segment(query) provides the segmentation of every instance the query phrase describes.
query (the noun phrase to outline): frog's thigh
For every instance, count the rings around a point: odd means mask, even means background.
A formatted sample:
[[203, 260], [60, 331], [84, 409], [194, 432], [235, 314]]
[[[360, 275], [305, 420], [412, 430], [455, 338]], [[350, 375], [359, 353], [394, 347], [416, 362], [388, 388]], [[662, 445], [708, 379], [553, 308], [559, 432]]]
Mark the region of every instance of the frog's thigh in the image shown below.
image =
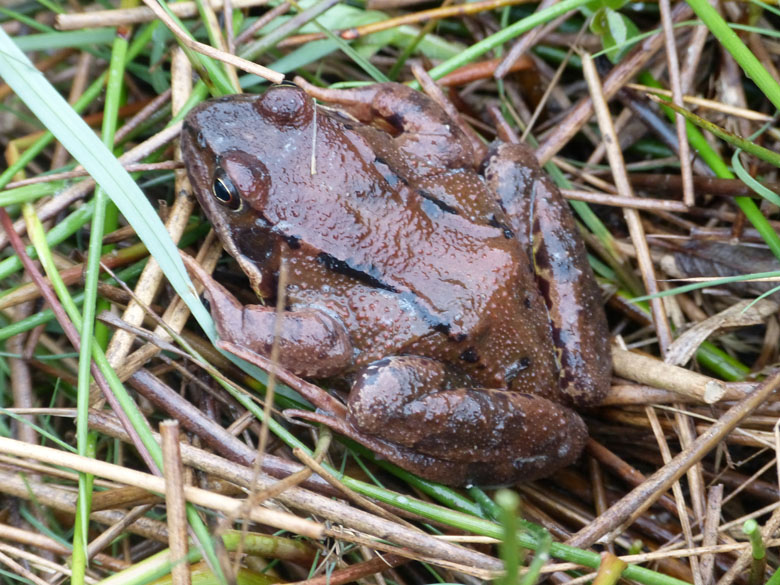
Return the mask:
[[310, 95], [324, 102], [337, 105], [341, 109], [365, 124], [372, 125], [378, 120], [382, 120], [397, 130], [399, 134], [395, 139], [396, 146], [404, 153], [420, 157], [434, 166], [449, 168], [472, 167], [474, 158], [472, 147], [467, 137], [436, 102], [424, 94], [399, 83], [383, 83], [342, 90], [316, 87], [297, 77], [296, 82]]
[[219, 337], [268, 358], [275, 340], [279, 345], [279, 364], [300, 376], [327, 377], [339, 373], [348, 367], [352, 360], [352, 348], [349, 336], [343, 324], [333, 317], [323, 312], [312, 309], [281, 312], [278, 324], [275, 308], [258, 305], [243, 305], [228, 291], [212, 279], [206, 286], [205, 292], [210, 304]]
[[349, 422], [362, 432], [402, 447], [412, 452], [464, 465], [470, 470], [468, 474], [472, 481], [483, 483], [505, 483], [544, 475], [571, 463], [579, 456], [587, 438], [587, 430], [581, 418], [571, 409], [538, 396], [496, 389], [453, 387], [443, 366], [434, 360], [413, 356], [384, 358], [368, 366], [359, 374], [349, 398]]
[[538, 287], [547, 305], [561, 369], [561, 390], [578, 405], [596, 404], [602, 400], [609, 387], [611, 368], [609, 336], [599, 289], [588, 265], [586, 250], [577, 233], [577, 227], [568, 205], [550, 178], [540, 168], [531, 150], [522, 145], [493, 143], [485, 165], [485, 177], [506, 213], [509, 225], [533, 261]]

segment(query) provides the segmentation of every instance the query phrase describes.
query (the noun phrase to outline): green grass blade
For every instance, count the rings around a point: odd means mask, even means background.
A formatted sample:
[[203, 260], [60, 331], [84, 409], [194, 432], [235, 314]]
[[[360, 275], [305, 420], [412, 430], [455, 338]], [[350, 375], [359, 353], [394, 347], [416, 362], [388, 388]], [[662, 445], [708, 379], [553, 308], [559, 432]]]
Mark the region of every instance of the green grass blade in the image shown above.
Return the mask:
[[664, 105], [678, 113], [697, 126], [706, 130], [730, 144], [779, 168], [780, 168], [780, 154], [763, 147], [748, 139], [728, 131], [708, 120], [697, 115], [692, 112], [669, 101], [663, 100]]
[[[472, 61], [500, 45], [537, 26], [541, 25], [570, 11], [587, 4], [590, 0], [563, 0], [553, 4], [544, 10], [534, 13], [527, 17], [522, 19], [492, 35], [468, 47], [459, 55], [440, 64], [429, 71], [429, 75], [434, 79], [438, 79], [463, 65]], [[418, 90], [417, 84], [411, 84]]]
[[97, 45], [109, 45], [113, 40], [116, 32], [111, 28], [101, 28], [99, 29], [44, 33], [18, 37], [13, 40], [20, 50], [27, 52], [44, 50], [51, 51], [58, 49], [78, 47], [93, 48]]
[[212, 319], [196, 295], [177, 250], [152, 206], [129, 175], [110, 152], [42, 74], [38, 71], [4, 31], [0, 30], [0, 74], [31, 110], [49, 129], [109, 195], [125, 217], [134, 227], [138, 235], [155, 257], [176, 291], [185, 302], [206, 333], [213, 338], [215, 333]]
[[739, 158], [740, 150], [736, 150], [732, 157], [732, 167], [737, 176], [749, 187], [759, 195], [776, 206], [780, 206], [780, 195], [772, 191], [752, 177], [744, 168]]
[[764, 67], [712, 5], [708, 0], [688, 0], [689, 5], [712, 33], [729, 52], [748, 76], [760, 89], [776, 108], [780, 109], [780, 85]]

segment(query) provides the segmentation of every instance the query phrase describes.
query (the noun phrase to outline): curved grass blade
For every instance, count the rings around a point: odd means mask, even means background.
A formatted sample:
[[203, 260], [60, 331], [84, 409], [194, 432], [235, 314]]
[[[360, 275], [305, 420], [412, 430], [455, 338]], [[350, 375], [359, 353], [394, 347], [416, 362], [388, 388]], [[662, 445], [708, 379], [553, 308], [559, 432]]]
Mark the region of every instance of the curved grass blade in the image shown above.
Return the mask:
[[128, 221], [132, 224], [140, 238], [154, 255], [171, 284], [190, 309], [193, 315], [210, 338], [215, 338], [215, 329], [211, 317], [198, 298], [176, 248], [155, 211], [134, 181], [94, 133], [48, 81], [33, 65], [4, 31], [0, 30], [0, 75], [32, 111], [108, 194]]

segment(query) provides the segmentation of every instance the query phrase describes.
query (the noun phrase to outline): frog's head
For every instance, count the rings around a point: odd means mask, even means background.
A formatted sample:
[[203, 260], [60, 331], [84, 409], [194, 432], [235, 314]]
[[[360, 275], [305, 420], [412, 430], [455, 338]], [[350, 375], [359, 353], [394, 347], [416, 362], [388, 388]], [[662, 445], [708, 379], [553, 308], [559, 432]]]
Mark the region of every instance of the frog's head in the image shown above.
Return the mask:
[[303, 136], [310, 134], [315, 112], [314, 101], [296, 86], [282, 85], [272, 87], [262, 95], [234, 95], [207, 101], [192, 110], [184, 120], [181, 138], [182, 152], [194, 193], [226, 249], [233, 256], [250, 279], [253, 289], [262, 297], [273, 293], [273, 284], [262, 276], [278, 268], [279, 242], [292, 237], [279, 231], [278, 197], [270, 197], [273, 190], [278, 194], [280, 185], [290, 182], [290, 177], [305, 165], [299, 145], [307, 142]]
[[[377, 148], [392, 139], [373, 131], [368, 140], [353, 128], [360, 123], [325, 107], [316, 106], [313, 99], [297, 86], [282, 85], [269, 88], [263, 95], [238, 95], [208, 101], [192, 110], [184, 120], [181, 143], [184, 161], [196, 196], [229, 253], [235, 257], [260, 296], [272, 296], [275, 292], [274, 278], [283, 254], [315, 257], [328, 256], [345, 263], [376, 229], [376, 208], [386, 205], [395, 192], [380, 170], [387, 166], [377, 154]], [[380, 233], [397, 231], [394, 221]], [[367, 259], [360, 264], [371, 263], [374, 259]]]

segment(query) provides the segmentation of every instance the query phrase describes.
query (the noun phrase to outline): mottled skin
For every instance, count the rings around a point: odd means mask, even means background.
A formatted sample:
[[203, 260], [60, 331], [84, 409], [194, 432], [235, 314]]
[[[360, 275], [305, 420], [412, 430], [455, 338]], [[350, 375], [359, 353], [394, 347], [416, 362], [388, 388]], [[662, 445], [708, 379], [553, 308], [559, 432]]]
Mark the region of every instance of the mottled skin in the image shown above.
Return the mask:
[[[528, 149], [510, 144], [494, 143], [485, 161], [477, 161], [465, 135], [430, 98], [395, 83], [341, 91], [306, 88], [309, 93], [339, 109], [320, 107], [302, 89], [287, 85], [271, 87], [263, 96], [244, 95], [212, 100], [193, 110], [184, 121], [182, 147], [194, 192], [229, 252], [238, 260], [259, 296], [273, 300], [281, 261], [287, 266], [286, 309], [279, 330], [280, 364], [302, 377], [345, 379], [351, 384], [348, 419], [341, 428], [395, 463], [426, 478], [451, 484], [506, 484], [543, 476], [576, 460], [588, 435], [584, 423], [571, 407], [597, 404], [606, 393], [610, 372], [606, 324], [598, 291], [569, 210]], [[266, 357], [274, 339], [274, 304], [243, 306], [210, 278], [205, 284], [221, 337]]]

